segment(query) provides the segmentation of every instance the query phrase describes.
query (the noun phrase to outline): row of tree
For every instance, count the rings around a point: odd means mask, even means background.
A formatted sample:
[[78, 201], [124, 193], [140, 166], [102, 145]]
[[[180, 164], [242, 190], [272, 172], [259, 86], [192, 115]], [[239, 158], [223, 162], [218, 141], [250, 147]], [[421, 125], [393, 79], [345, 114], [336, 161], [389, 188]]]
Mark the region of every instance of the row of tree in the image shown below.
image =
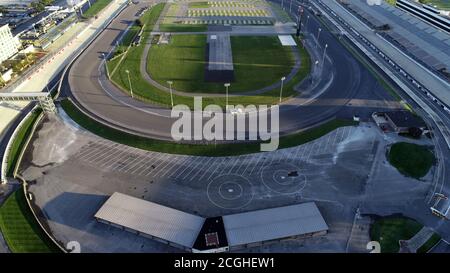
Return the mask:
[[40, 1], [33, 2], [31, 3], [31, 7], [37, 12], [42, 12], [45, 8], [45, 6], [48, 6], [53, 4], [54, 0], [38, 0]]

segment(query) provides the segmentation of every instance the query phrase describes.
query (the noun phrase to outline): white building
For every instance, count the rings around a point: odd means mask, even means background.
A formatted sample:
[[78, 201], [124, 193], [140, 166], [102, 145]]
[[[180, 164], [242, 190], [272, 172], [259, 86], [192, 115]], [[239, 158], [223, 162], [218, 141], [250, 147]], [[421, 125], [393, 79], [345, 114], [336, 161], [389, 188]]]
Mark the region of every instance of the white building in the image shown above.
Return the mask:
[[19, 45], [20, 45], [17, 39], [12, 34], [8, 25], [4, 25], [0, 26], [0, 63], [9, 58], [18, 52]]

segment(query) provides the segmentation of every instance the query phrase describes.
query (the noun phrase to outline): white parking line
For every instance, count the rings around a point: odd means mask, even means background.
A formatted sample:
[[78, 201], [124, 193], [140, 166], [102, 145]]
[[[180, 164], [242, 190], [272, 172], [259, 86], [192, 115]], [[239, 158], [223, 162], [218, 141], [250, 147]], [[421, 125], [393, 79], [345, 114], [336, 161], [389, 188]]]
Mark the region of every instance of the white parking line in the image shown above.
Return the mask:
[[119, 153], [116, 155], [112, 156], [108, 156], [109, 159], [102, 164], [101, 163], [100, 167], [109, 168], [114, 171], [116, 167], [112, 168], [113, 165], [117, 163], [121, 163], [122, 159], [125, 159], [128, 155], [129, 157], [129, 148], [125, 148], [127, 149], [124, 149]]
[[109, 163], [114, 162], [119, 162], [123, 155], [128, 155], [128, 147], [124, 149], [122, 148], [124, 147], [119, 147], [123, 149], [119, 149], [113, 153], [111, 153], [105, 157], [99, 160], [95, 160], [95, 163], [101, 163], [100, 166], [100, 167], [104, 167], [108, 168], [115, 163], [111, 164]]
[[175, 168], [175, 172], [174, 170], [171, 175], [168, 176], [169, 178], [176, 174], [179, 169], [185, 167], [184, 164], [184, 163], [188, 161], [189, 157], [190, 156], [185, 156], [187, 157], [183, 157], [180, 161], [178, 161], [177, 165], [178, 165], [176, 169]]
[[122, 169], [118, 169], [118, 171], [122, 171], [126, 173], [127, 173], [132, 170], [135, 166], [144, 160], [147, 156], [146, 152], [142, 151], [138, 151], [137, 156], [132, 161], [127, 164], [127, 168]]
[[253, 154], [248, 157], [252, 157], [251, 158], [248, 163], [247, 163], [245, 168], [243, 172], [242, 171], [243, 176], [246, 172], [249, 166], [250, 166], [255, 163], [253, 162], [256, 161], [257, 157], [257, 156]]
[[209, 170], [214, 166], [216, 166], [218, 159], [216, 158], [212, 158], [212, 162], [208, 162], [208, 166], [209, 165], [207, 169], [204, 172], [199, 178], [200, 181], [208, 172], [209, 174]]
[[134, 174], [143, 167], [147, 166], [148, 162], [151, 160], [153, 153], [146, 153], [140, 161], [135, 164], [135, 166], [131, 167], [128, 171], [132, 172], [130, 173], [133, 174]]
[[167, 168], [165, 172], [160, 175], [161, 177], [165, 177], [169, 172], [171, 170], [175, 168], [178, 168], [179, 166], [179, 164], [182, 160], [182, 158], [177, 156], [178, 157], [176, 157], [171, 161], [172, 163], [169, 168]]
[[241, 174], [240, 169], [243, 168], [244, 168], [244, 172], [241, 173], [244, 174], [246, 167], [247, 165], [248, 167], [249, 162], [251, 159], [251, 155], [243, 155], [245, 156], [240, 156], [241, 160], [242, 163], [239, 166], [235, 173], [237, 174]]
[[172, 155], [167, 154], [163, 154], [159, 159], [160, 162], [153, 164], [154, 166], [155, 167], [151, 169], [143, 176], [154, 176], [153, 172], [156, 171], [156, 173], [159, 172], [161, 166], [162, 166], [167, 163], [167, 159]]
[[191, 169], [191, 165], [192, 166], [196, 163], [198, 163], [192, 158], [194, 157], [190, 157], [189, 164], [184, 166], [186, 167], [176, 175], [175, 178], [176, 179], [182, 175], [184, 173], [190, 169]]
[[221, 158], [221, 159], [220, 163], [217, 163], [217, 165], [215, 169], [214, 170], [207, 179], [208, 180], [212, 179], [211, 178], [217, 170], [220, 170], [220, 168], [219, 168], [225, 160], [225, 158]]
[[112, 143], [114, 144], [106, 145], [102, 145], [96, 146], [89, 152], [83, 155], [80, 159], [84, 160], [89, 161], [89, 157], [90, 159], [94, 154], [94, 156], [98, 153], [102, 151], [104, 151], [104, 149], [108, 149], [115, 148], [118, 146], [120, 146], [120, 144], [116, 143]]
[[172, 159], [173, 155], [168, 155], [170, 156], [166, 157], [163, 163], [160, 167], [159, 167], [157, 172], [153, 174], [153, 177], [157, 177], [160, 173], [168, 167], [169, 167], [169, 170], [173, 165], [174, 163]]
[[241, 158], [239, 157], [237, 157], [234, 163], [228, 173], [228, 174], [232, 173], [232, 171], [235, 167], [237, 163], [241, 162]]
[[100, 150], [103, 146], [103, 144], [98, 144], [94, 142], [92, 143], [90, 143], [81, 148], [81, 149], [75, 156], [79, 158], [80, 159], [82, 159], [90, 154], [94, 153], [95, 151]]
[[102, 152], [100, 152], [86, 159], [87, 160], [90, 162], [96, 163], [100, 163], [101, 162], [97, 161], [99, 158], [103, 158], [103, 159], [107, 158], [113, 154], [114, 154], [123, 150], [122, 149], [121, 145], [116, 145], [118, 146], [113, 146], [105, 148], [103, 148]]
[[251, 174], [253, 173], [256, 167], [259, 163], [262, 158], [263, 158], [264, 154], [262, 153], [260, 153], [258, 159], [256, 163], [253, 167], [251, 172], [249, 173]]
[[137, 174], [140, 176], [150, 168], [156, 165], [154, 165], [162, 155], [163, 154], [155, 153], [155, 157], [149, 162], [140, 167], [136, 170], [135, 169], [136, 173], [139, 169], [144, 168]]
[[[207, 165], [203, 165], [208, 162], [203, 162], [206, 161], [210, 162], [211, 158], [202, 157], [199, 161], [199, 164], [194, 167], [189, 173], [184, 176], [187, 178], [191, 177], [190, 178], [189, 181], [193, 181], [191, 180], [198, 174], [203, 171], [205, 171], [205, 169]], [[193, 174], [190, 174], [195, 170], [197, 171]], [[199, 167], [200, 165], [200, 169]]]

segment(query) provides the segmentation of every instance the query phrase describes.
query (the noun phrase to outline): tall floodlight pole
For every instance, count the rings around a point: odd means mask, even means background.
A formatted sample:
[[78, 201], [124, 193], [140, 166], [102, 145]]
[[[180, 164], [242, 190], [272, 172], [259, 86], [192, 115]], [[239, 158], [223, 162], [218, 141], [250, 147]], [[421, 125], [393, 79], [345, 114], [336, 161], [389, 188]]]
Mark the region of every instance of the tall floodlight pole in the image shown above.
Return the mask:
[[305, 26], [305, 30], [307, 30], [309, 17], [310, 17], [308, 14], [306, 19]]
[[[317, 70], [319, 62], [317, 59], [315, 62], [315, 65], [314, 70], [315, 74], [317, 74]], [[317, 78], [313, 76], [313, 84], [314, 82], [314, 78]]]
[[106, 61], [106, 57], [105, 53], [102, 53], [102, 56], [104, 60], [106, 72], [108, 78], [110, 77], [109, 72], [108, 66]]
[[317, 48], [319, 44], [319, 40], [320, 34], [322, 29], [320, 27], [318, 30], [317, 38], [317, 42], [316, 46]]
[[225, 83], [224, 85], [226, 88], [226, 110], [228, 110], [228, 90], [230, 86], [230, 83]]
[[303, 8], [300, 6], [299, 5], [298, 14], [299, 12], [297, 24], [297, 29], [296, 36], [298, 37], [300, 36], [301, 28], [302, 24], [301, 24], [303, 12]]
[[130, 77], [129, 73], [130, 74], [129, 70], [124, 71], [127, 73], [127, 78], [128, 76], [129, 85], [132, 99], [133, 98], [134, 98], [132, 86], [130, 78]]
[[285, 78], [286, 80], [286, 77], [282, 77], [281, 80], [280, 95], [279, 101], [281, 104], [282, 98], [283, 85]]
[[325, 44], [323, 55], [322, 60], [322, 67], [324, 64], [325, 56], [328, 45], [329, 44]]
[[172, 91], [172, 87], [173, 81], [167, 81], [167, 82], [169, 85], [170, 92], [171, 104], [172, 108], [174, 107], [173, 96]]

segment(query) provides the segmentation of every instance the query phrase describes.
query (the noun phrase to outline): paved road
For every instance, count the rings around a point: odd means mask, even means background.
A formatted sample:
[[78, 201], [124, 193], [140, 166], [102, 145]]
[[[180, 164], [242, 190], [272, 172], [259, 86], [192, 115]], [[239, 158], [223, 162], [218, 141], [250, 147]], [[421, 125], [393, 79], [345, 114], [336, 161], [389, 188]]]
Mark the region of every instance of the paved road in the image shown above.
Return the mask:
[[[142, 103], [131, 99], [110, 83], [100, 84], [98, 79], [102, 74], [102, 69], [99, 68], [102, 61], [102, 53], [109, 52], [117, 39], [135, 18], [136, 11], [150, 2], [141, 2], [137, 5], [131, 5], [116, 18], [111, 24], [87, 49], [74, 63], [65, 79], [65, 92], [73, 95], [81, 106], [97, 119], [114, 127], [141, 135], [162, 139], [171, 139], [170, 130], [174, 120], [169, 117], [170, 111], [157, 106]], [[332, 34], [324, 29], [320, 36], [320, 45], [329, 44], [326, 60], [330, 60], [333, 65], [332, 72], [334, 76], [333, 81], [319, 97], [307, 105], [299, 106], [295, 98], [283, 104], [280, 108], [280, 133], [285, 133], [312, 126], [320, 122], [336, 116], [345, 115], [346, 117], [356, 114], [368, 118], [372, 111], [383, 109], [383, 103], [394, 100], [384, 90], [368, 70], [354, 59], [352, 55], [342, 46]], [[308, 32], [307, 39], [315, 39], [315, 34], [320, 25], [312, 15], [307, 25]], [[362, 102], [356, 106], [348, 104], [353, 98]], [[329, 83], [324, 83], [316, 88], [322, 88]]]
[[342, 18], [357, 31], [383, 52], [392, 60], [405, 70], [406, 72], [410, 74], [429, 90], [438, 98], [448, 106], [450, 105], [450, 92], [447, 91], [450, 89], [450, 83], [446, 82], [423, 67], [424, 66], [419, 65], [397, 48], [382, 38], [377, 33], [372, 31], [369, 27], [360, 21], [341, 6], [337, 1], [331, 0], [324, 1], [319, 1], [334, 11], [338, 16]]

